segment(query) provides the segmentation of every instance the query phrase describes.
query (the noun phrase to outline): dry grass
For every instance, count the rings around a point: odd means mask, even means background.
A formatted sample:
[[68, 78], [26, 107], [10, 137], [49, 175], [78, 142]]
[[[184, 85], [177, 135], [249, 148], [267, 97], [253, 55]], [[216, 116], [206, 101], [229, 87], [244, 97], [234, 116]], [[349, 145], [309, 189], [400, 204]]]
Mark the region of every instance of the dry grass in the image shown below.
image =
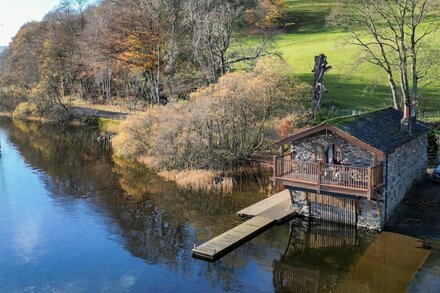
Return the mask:
[[141, 155], [136, 158], [137, 161], [146, 166], [149, 168], [155, 169], [157, 167], [158, 163], [157, 159], [155, 157], [146, 155]]
[[219, 173], [215, 171], [203, 170], [190, 170], [180, 171], [173, 170], [169, 171], [163, 171], [159, 172], [159, 175], [167, 180], [171, 180], [176, 182], [180, 186], [185, 188], [189, 188], [198, 190], [213, 191], [232, 192], [233, 186], [233, 179], [226, 177], [221, 177]]
[[10, 112], [0, 111], [0, 117], [12, 117], [12, 113]]
[[[185, 170], [181, 171], [175, 170], [163, 170], [158, 173], [164, 180], [173, 181], [180, 187], [206, 191], [218, 191], [228, 193], [232, 192], [234, 185], [234, 180], [229, 177], [221, 176], [220, 172], [209, 170], [194, 169], [192, 170]], [[142, 164], [154, 169], [158, 166], [158, 162], [156, 158], [151, 156], [144, 155], [138, 157], [137, 160]]]

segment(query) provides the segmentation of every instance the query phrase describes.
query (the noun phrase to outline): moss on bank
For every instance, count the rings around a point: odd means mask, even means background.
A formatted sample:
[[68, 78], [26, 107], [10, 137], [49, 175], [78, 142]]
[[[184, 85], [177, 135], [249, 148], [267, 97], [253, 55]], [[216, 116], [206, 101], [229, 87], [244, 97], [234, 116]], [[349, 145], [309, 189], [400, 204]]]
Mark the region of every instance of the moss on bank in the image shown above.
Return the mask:
[[121, 123], [121, 120], [117, 120], [113, 119], [99, 117], [98, 119], [97, 117], [97, 125], [99, 130], [103, 131], [107, 131], [116, 133], [119, 132], [119, 128]]

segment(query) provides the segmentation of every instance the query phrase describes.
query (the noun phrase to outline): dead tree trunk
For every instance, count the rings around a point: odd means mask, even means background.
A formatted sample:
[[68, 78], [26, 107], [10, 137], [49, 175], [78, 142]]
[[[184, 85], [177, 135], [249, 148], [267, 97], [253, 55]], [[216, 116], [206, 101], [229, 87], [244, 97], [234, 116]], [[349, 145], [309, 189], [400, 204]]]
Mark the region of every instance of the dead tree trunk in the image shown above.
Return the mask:
[[326, 90], [323, 84], [324, 73], [331, 69], [331, 66], [327, 66], [328, 62], [327, 61], [327, 57], [323, 54], [318, 55], [320, 56], [315, 56], [315, 63], [313, 71], [314, 75], [313, 98], [312, 105], [313, 115], [315, 116], [317, 112], [321, 109], [321, 103], [323, 94]]

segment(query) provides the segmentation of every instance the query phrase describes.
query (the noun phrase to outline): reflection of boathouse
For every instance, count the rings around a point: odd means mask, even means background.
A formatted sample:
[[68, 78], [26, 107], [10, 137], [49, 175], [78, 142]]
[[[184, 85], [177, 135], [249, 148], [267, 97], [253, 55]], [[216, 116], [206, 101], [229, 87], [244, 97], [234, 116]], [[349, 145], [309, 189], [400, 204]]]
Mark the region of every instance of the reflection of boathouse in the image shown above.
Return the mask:
[[289, 240], [284, 251], [279, 260], [275, 260], [273, 264], [273, 281], [276, 292], [404, 292], [418, 270], [423, 264], [429, 255], [430, 251], [422, 248], [424, 243], [415, 238], [387, 232], [383, 232], [378, 236], [366, 230], [359, 230], [354, 226], [314, 220], [297, 220], [292, 221]]
[[[368, 246], [372, 242], [373, 238], [365, 235], [359, 236], [355, 226], [334, 223], [322, 221], [294, 221], [291, 227], [290, 237], [284, 253], [279, 260], [274, 261], [273, 281], [277, 292], [328, 292], [342, 282], [349, 270], [357, 261]], [[356, 284], [357, 288], [362, 287], [362, 284]]]
[[[274, 180], [276, 184], [283, 185], [291, 191], [293, 206], [303, 215], [334, 221], [354, 224], [380, 230], [409, 189], [426, 174], [427, 162], [427, 135], [429, 128], [422, 123], [409, 116], [409, 111], [407, 108], [402, 120], [402, 112], [389, 108], [359, 115], [332, 119], [322, 124], [290, 136], [280, 141], [281, 155], [274, 158]], [[409, 131], [406, 122], [411, 125]], [[290, 151], [284, 151], [287, 145]]]

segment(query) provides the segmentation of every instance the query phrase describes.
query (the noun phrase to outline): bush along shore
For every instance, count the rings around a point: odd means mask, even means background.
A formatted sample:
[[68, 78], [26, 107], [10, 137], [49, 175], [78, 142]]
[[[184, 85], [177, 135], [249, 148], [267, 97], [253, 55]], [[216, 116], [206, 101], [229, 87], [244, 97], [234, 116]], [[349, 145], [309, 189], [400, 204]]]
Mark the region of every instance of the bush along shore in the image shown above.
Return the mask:
[[[13, 112], [7, 114], [15, 119], [28, 120], [50, 123], [96, 126], [102, 130], [110, 131], [117, 134], [111, 139], [115, 156], [126, 159], [136, 160], [149, 168], [156, 170], [160, 176], [167, 180], [172, 180], [182, 187], [227, 192], [232, 190], [237, 169], [244, 166], [249, 170], [250, 163], [255, 156], [275, 152], [274, 142], [282, 136], [289, 133], [295, 128], [305, 125], [310, 121], [309, 100], [311, 89], [309, 85], [293, 77], [287, 64], [280, 57], [268, 56], [258, 60], [252, 69], [235, 71], [222, 76], [217, 83], [202, 87], [195, 91], [185, 100], [172, 100], [165, 104], [151, 105], [144, 110], [135, 112], [118, 121], [114, 119], [99, 117], [100, 110], [84, 107], [73, 107], [69, 101], [65, 103], [57, 102], [51, 99], [43, 99], [40, 95], [16, 105]], [[118, 119], [123, 116], [115, 112]]]
[[[267, 152], [274, 152], [274, 143], [280, 136], [280, 132], [290, 132], [284, 128], [296, 127], [307, 122], [310, 117], [308, 111], [310, 87], [294, 78], [289, 73], [286, 65], [280, 58], [269, 57], [259, 60], [252, 71], [239, 71], [225, 74], [218, 83], [203, 87], [191, 94], [189, 100], [171, 102], [166, 105], [156, 105], [141, 113], [131, 115], [119, 125], [119, 132], [112, 142], [115, 154], [121, 157], [134, 159], [156, 170], [166, 178], [182, 182], [182, 185], [192, 185], [181, 178], [190, 175], [207, 186], [227, 186], [231, 184], [228, 178], [219, 179], [220, 175], [244, 165], [255, 155]], [[279, 129], [281, 124], [284, 129]]]

